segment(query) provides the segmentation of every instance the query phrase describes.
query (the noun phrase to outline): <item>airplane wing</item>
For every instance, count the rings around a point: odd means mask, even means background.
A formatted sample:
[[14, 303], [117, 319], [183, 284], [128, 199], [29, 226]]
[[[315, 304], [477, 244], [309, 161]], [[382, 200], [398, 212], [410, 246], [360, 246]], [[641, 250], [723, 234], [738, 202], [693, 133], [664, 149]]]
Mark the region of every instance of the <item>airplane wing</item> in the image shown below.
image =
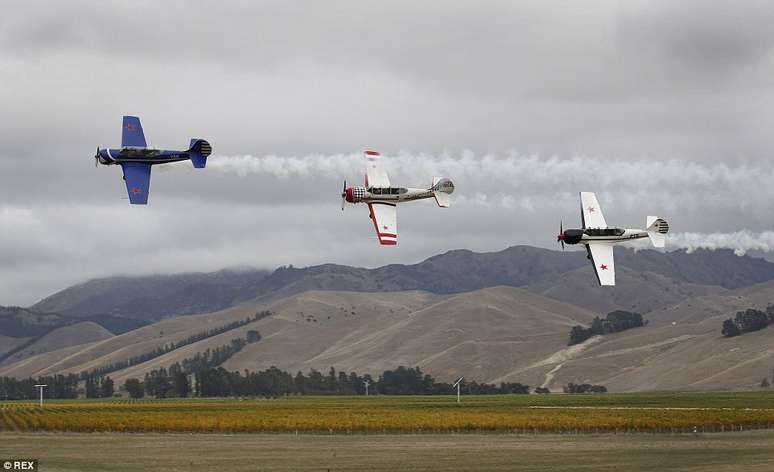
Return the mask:
[[397, 245], [397, 222], [396, 205], [391, 203], [372, 202], [368, 204], [370, 215], [375, 227], [380, 244], [385, 245]]
[[129, 198], [131, 204], [147, 204], [148, 199], [151, 171], [151, 166], [147, 164], [131, 162], [121, 164], [123, 170], [125, 182]]
[[608, 244], [592, 243], [587, 245], [587, 250], [589, 254], [599, 282], [601, 286], [615, 286], [615, 272], [613, 246]]
[[139, 117], [131, 116], [123, 116], [122, 135], [122, 148], [146, 148], [147, 146], [143, 131]]
[[380, 154], [377, 151], [367, 150], [363, 152], [367, 161], [366, 168], [366, 187], [389, 188], [390, 184], [389, 178], [382, 165]]
[[583, 228], [607, 228], [607, 224], [604, 217], [597, 199], [595, 193], [591, 192], [580, 192], [581, 206], [581, 213], [583, 224]]

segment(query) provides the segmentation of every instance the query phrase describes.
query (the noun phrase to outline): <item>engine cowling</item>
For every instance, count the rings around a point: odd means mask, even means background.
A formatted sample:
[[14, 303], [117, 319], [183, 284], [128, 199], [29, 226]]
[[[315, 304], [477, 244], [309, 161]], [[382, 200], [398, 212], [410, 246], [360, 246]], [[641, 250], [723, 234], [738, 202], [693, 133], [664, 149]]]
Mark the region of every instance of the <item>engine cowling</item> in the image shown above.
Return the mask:
[[561, 240], [565, 243], [571, 245], [580, 243], [583, 235], [583, 230], [575, 229], [568, 229], [563, 232], [561, 236]]
[[345, 198], [347, 202], [352, 203], [356, 203], [361, 201], [366, 197], [367, 191], [365, 187], [348, 187], [345, 192], [346, 194]]

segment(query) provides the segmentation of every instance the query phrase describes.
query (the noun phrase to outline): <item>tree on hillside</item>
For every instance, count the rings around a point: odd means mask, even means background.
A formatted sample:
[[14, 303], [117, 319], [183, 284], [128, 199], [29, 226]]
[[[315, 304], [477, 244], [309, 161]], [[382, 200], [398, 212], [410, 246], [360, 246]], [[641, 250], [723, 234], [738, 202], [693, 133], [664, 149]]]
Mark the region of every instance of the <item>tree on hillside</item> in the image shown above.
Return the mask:
[[753, 309], [746, 309], [748, 310], [737, 312], [737, 313], [734, 321], [741, 332], [749, 332], [759, 330], [768, 326], [768, 318], [765, 312]]
[[600, 335], [605, 334], [605, 330], [604, 325], [602, 321], [599, 317], [595, 317], [592, 321], [590, 328], [590, 334], [593, 335]]
[[615, 333], [634, 328], [643, 326], [647, 323], [643, 319], [641, 314], [637, 313], [620, 310], [616, 310], [607, 314], [604, 319], [597, 317], [594, 318], [589, 328], [585, 328], [579, 325], [574, 326], [569, 333], [569, 340], [568, 345], [579, 344], [596, 335], [603, 335]]
[[609, 313], [606, 317], [607, 332], [618, 332], [637, 327], [640, 327], [644, 325], [643, 319], [641, 314], [633, 312], [629, 312], [620, 310], [617, 310]]
[[261, 337], [259, 331], [255, 330], [251, 330], [247, 331], [247, 343], [254, 343], [260, 341]]
[[767, 388], [771, 385], [770, 384], [767, 378], [763, 378], [760, 384], [760, 387], [763, 388]]
[[732, 319], [727, 319], [723, 322], [723, 326], [721, 332], [723, 336], [728, 337], [732, 337], [737, 336], [741, 333], [739, 329]]
[[571, 329], [569, 336], [569, 345], [573, 345], [582, 343], [590, 337], [590, 332], [586, 329], [581, 326], [577, 325]]

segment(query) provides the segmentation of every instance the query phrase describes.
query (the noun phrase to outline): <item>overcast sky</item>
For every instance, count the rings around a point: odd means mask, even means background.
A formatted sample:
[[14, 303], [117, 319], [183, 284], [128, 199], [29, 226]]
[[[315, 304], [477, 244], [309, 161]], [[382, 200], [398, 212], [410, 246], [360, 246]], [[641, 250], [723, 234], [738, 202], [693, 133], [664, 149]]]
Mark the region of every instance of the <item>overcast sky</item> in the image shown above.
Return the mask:
[[[395, 262], [413, 262], [456, 247], [488, 252], [521, 243], [553, 248], [560, 218], [569, 226], [579, 225], [577, 191], [597, 191], [609, 223], [639, 228], [649, 213], [665, 217], [675, 233], [711, 233], [720, 243], [741, 234], [768, 250], [774, 203], [774, 5], [769, 1], [424, 1], [232, 1], [25, 1], [4, 1], [0, 31], [0, 305], [27, 305], [68, 285], [101, 275], [210, 270], [234, 266], [272, 267], [330, 262], [372, 267]], [[363, 166], [358, 152], [366, 147], [381, 150], [395, 185], [428, 186], [434, 175], [447, 175], [458, 184], [452, 209], [440, 209], [428, 200], [399, 208], [399, 246], [379, 248], [364, 206], [339, 208], [342, 181], [362, 182]], [[206, 170], [194, 170], [188, 162], [153, 169], [149, 206], [129, 206], [118, 166], [94, 168], [94, 148], [120, 145], [121, 115], [140, 115], [150, 146], [185, 149], [191, 136], [209, 139], [215, 150]], [[691, 238], [677, 234], [676, 246]]]

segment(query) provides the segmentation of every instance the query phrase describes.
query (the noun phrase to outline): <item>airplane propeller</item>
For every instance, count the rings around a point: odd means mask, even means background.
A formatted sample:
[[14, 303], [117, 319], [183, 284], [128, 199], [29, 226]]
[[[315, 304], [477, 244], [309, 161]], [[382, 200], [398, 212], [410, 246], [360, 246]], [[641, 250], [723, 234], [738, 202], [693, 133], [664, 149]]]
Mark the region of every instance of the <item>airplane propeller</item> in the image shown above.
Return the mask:
[[344, 211], [345, 204], [346, 200], [346, 178], [344, 181], [342, 194], [341, 197], [342, 197], [341, 202], [341, 210]]
[[97, 145], [96, 152], [96, 153], [94, 157], [95, 159], [95, 167], [98, 167], [99, 161], [99, 148]]
[[565, 249], [564, 236], [563, 228], [563, 224], [561, 220], [560, 221], [560, 232], [558, 236], [557, 237], [557, 242], [560, 242], [563, 250]]

